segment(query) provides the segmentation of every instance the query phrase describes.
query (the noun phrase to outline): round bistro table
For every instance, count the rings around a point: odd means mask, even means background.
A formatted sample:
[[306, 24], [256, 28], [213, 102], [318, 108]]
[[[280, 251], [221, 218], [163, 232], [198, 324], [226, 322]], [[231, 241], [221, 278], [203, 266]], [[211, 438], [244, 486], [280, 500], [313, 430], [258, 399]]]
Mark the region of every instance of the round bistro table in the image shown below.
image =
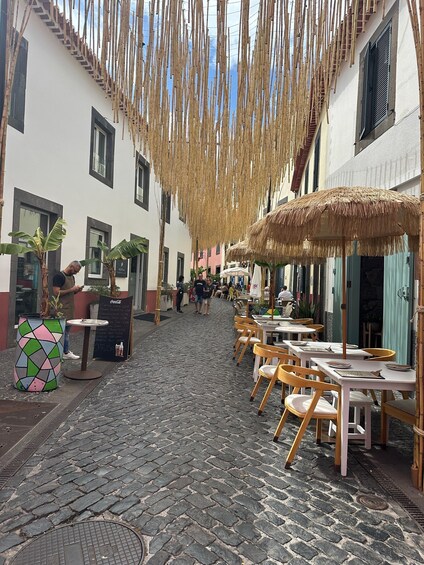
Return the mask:
[[84, 332], [83, 349], [81, 361], [81, 370], [64, 370], [64, 376], [70, 379], [79, 380], [91, 380], [99, 378], [102, 376], [102, 372], [95, 370], [87, 369], [88, 352], [89, 348], [90, 332], [91, 328], [95, 328], [107, 326], [110, 323], [106, 320], [88, 319], [76, 319], [72, 320], [67, 320], [65, 324], [84, 328]]

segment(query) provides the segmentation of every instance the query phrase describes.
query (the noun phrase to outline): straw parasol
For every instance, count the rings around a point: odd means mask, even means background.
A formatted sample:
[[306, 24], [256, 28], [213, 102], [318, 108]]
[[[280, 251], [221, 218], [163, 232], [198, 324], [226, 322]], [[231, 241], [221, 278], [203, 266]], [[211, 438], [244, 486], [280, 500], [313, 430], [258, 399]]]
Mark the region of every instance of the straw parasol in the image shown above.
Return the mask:
[[306, 239], [309, 243], [311, 253], [315, 252], [320, 256], [342, 256], [342, 317], [343, 357], [346, 358], [347, 327], [346, 296], [346, 255], [353, 254], [355, 249], [359, 255], [387, 255], [402, 251], [405, 247], [404, 235], [408, 235], [408, 248], [415, 251], [418, 246], [420, 211], [418, 198], [388, 190], [362, 187], [341, 187], [332, 189], [322, 190], [296, 199], [284, 204], [268, 214], [260, 225], [255, 224], [250, 231], [249, 240], [259, 251], [265, 249], [276, 249], [282, 244], [288, 249], [296, 247]]
[[[270, 305], [273, 317], [275, 297], [275, 268], [289, 264], [303, 263], [302, 264], [322, 262], [324, 256], [317, 253], [313, 254], [311, 250], [306, 243], [295, 244], [290, 246], [282, 245], [272, 245], [266, 246], [260, 250], [251, 244], [250, 240], [248, 239], [235, 244], [228, 249], [227, 254], [227, 260], [252, 261], [261, 266], [268, 268], [270, 271]], [[264, 225], [264, 218], [256, 222], [250, 229], [256, 230]]]

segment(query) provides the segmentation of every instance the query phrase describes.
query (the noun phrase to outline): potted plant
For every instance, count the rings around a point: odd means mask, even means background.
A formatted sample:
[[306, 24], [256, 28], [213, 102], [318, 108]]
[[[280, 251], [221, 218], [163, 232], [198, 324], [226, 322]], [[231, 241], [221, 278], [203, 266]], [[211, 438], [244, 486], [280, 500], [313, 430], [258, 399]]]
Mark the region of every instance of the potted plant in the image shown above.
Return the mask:
[[49, 292], [47, 258], [47, 252], [58, 250], [66, 234], [65, 221], [59, 217], [48, 234], [44, 235], [42, 229], [38, 227], [33, 235], [20, 231], [8, 233], [10, 237], [17, 238], [24, 243], [0, 243], [0, 254], [17, 255], [24, 253], [32, 252], [39, 263], [41, 286], [41, 299], [40, 312], [20, 316], [18, 321], [16, 360], [14, 372], [14, 384], [16, 388], [23, 391], [40, 392], [49, 391], [57, 388], [57, 377], [61, 369], [61, 361], [63, 353], [63, 345], [62, 340], [65, 327], [65, 319], [60, 316], [60, 303], [55, 299], [49, 300]]
[[[89, 303], [90, 311], [90, 319], [98, 319], [98, 314], [100, 298], [102, 296], [111, 296], [111, 291], [109, 286], [105, 285], [93, 285], [88, 288], [87, 291], [88, 292], [95, 296], [94, 300]], [[118, 297], [120, 293], [120, 290], [118, 286], [115, 286]]]

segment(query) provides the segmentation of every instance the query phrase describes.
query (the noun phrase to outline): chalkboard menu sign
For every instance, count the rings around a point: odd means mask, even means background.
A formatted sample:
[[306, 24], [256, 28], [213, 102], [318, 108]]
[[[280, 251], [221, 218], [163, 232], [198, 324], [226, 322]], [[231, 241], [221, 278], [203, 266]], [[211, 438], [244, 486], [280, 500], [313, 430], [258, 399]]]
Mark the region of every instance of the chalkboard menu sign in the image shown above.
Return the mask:
[[100, 296], [98, 319], [108, 321], [110, 325], [97, 328], [94, 346], [93, 358], [97, 358], [112, 361], [121, 361], [126, 360], [131, 353], [132, 308], [132, 297], [124, 298], [114, 298], [106, 296]]

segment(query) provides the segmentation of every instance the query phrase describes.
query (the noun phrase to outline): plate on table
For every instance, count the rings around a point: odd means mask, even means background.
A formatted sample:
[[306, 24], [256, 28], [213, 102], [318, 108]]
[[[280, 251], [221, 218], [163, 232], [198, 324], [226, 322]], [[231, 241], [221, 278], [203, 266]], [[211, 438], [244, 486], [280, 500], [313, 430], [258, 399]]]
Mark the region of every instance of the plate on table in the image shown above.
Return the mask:
[[291, 345], [296, 346], [307, 346], [308, 344], [308, 342], [304, 341], [290, 341]]
[[351, 368], [351, 364], [346, 362], [341, 362], [336, 361], [332, 362], [329, 362], [328, 365], [333, 368], [340, 369], [347, 369]]
[[391, 370], [400, 371], [404, 372], [407, 371], [411, 370], [411, 366], [407, 365], [400, 364], [396, 363], [386, 363], [386, 367]]

